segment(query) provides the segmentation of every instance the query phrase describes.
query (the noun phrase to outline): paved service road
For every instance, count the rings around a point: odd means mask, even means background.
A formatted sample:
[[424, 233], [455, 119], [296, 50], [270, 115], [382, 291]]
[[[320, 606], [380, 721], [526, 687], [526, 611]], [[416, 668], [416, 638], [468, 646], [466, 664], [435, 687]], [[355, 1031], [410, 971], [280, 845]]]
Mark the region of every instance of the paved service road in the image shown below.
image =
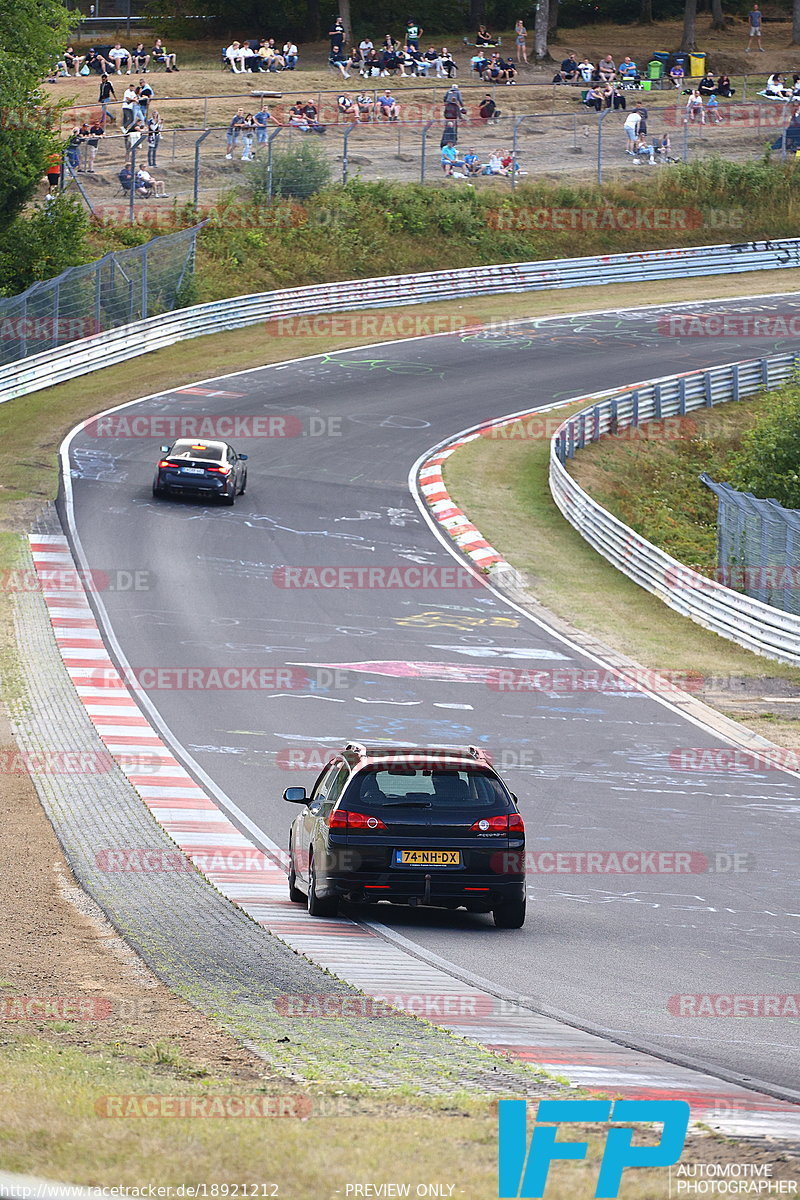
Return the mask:
[[[315, 686], [220, 690], [150, 689], [150, 695], [175, 739], [273, 841], [285, 847], [291, 813], [280, 797], [287, 784], [314, 782], [315, 768], [287, 770], [286, 764], [344, 740], [479, 743], [501, 757], [510, 786], [519, 794], [531, 851], [678, 851], [746, 858], [744, 871], [685, 874], [531, 874], [529, 919], [522, 932], [497, 932], [487, 916], [380, 908], [380, 918], [419, 945], [526, 998], [625, 1040], [784, 1088], [797, 1088], [800, 1022], [787, 1019], [674, 1016], [671, 996], [796, 992], [798, 780], [777, 770], [751, 773], [681, 771], [669, 757], [676, 748], [724, 744], [649, 696], [571, 692], [501, 693], [487, 686], [485, 672], [499, 667], [584, 668], [596, 665], [481, 587], [287, 589], [280, 567], [454, 566], [454, 560], [422, 520], [406, 487], [409, 468], [427, 448], [475, 422], [604, 387], [788, 348], [771, 340], [662, 337], [653, 311], [518, 324], [508, 334], [456, 335], [362, 349], [249, 372], [142, 402], [122, 416], [270, 414], [289, 417], [305, 436], [230, 439], [249, 456], [249, 489], [232, 510], [150, 498], [152, 471], [163, 436], [75, 436], [71, 449], [76, 529], [90, 566], [149, 572], [148, 590], [114, 590], [102, 596], [110, 623], [132, 667], [286, 667], [307, 671]], [[789, 298], [692, 306], [712, 310], [797, 312], [800, 302]]]

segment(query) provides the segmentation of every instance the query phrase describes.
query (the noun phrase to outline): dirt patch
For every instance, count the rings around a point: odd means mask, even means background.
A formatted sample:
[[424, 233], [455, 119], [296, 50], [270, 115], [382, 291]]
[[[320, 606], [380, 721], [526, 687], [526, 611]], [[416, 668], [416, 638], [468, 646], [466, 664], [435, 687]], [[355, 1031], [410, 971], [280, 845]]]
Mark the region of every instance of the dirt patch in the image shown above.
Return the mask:
[[[4, 899], [0, 909], [0, 1012], [9, 1019], [0, 1021], [0, 1042], [16, 1041], [21, 1030], [57, 1044], [91, 1050], [114, 1050], [140, 1060], [143, 1053], [174, 1057], [174, 1052], [213, 1075], [222, 1073], [243, 1080], [264, 1080], [270, 1077], [261, 1061], [164, 986], [113, 930], [75, 882], [28, 774], [7, 769], [0, 777], [0, 820], [4, 832], [0, 848], [0, 870]], [[35, 1008], [23, 1000], [52, 1000], [52, 1021], [14, 1017]], [[0, 758], [17, 753], [6, 717], [0, 716]], [[76, 1018], [74, 1012], [95, 1013], [94, 1019]]]

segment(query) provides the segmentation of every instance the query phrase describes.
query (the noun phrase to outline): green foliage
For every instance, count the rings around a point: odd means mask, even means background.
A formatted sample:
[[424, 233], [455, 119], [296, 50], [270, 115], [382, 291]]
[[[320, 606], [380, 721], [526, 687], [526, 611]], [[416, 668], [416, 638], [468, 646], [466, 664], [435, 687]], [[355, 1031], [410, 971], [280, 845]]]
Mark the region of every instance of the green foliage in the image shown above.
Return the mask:
[[0, 294], [13, 295], [20, 293], [36, 281], [53, 277], [69, 267], [86, 261], [90, 257], [85, 244], [88, 221], [80, 202], [62, 192], [41, 205], [37, 205], [29, 215], [19, 216], [0, 232]]
[[3, 167], [0, 177], [0, 229], [15, 218], [33, 194], [45, 171], [48, 155], [59, 149], [59, 141], [53, 129], [52, 112], [39, 89], [39, 80], [50, 71], [63, 52], [69, 35], [70, 17], [66, 8], [56, 0], [18, 0], [13, 4], [0, 4], [0, 92], [3, 108], [3, 119], [0, 123], [0, 157]]
[[774, 499], [786, 508], [800, 510], [800, 383], [766, 397], [762, 403], [764, 407], [754, 425], [743, 437], [741, 451], [732, 459], [727, 481], [737, 489], [750, 492], [759, 498]]
[[[272, 157], [272, 195], [285, 198], [307, 199], [318, 192], [330, 182], [331, 172], [326, 156], [319, 146], [307, 140], [286, 149], [274, 149]], [[254, 200], [262, 201], [268, 196], [269, 188], [268, 156], [264, 151], [249, 166], [249, 183]]]

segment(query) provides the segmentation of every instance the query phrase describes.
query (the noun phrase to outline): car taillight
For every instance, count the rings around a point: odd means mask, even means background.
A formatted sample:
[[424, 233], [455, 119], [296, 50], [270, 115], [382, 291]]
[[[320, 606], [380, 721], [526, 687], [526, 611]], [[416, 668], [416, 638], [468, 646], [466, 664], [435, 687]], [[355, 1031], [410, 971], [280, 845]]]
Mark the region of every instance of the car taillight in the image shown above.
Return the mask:
[[174, 465], [169, 462], [169, 460], [164, 459], [159, 462], [158, 467], [160, 469]]
[[231, 470], [230, 466], [207, 466], [205, 470], [218, 473], [225, 475], [229, 474]]
[[386, 826], [383, 821], [376, 817], [367, 814], [340, 809], [336, 809], [331, 815], [328, 822], [330, 829], [345, 829], [349, 831], [365, 831], [386, 830]]
[[524, 822], [518, 813], [511, 814], [503, 814], [477, 820], [471, 825], [470, 830], [474, 832], [505, 833], [524, 833]]

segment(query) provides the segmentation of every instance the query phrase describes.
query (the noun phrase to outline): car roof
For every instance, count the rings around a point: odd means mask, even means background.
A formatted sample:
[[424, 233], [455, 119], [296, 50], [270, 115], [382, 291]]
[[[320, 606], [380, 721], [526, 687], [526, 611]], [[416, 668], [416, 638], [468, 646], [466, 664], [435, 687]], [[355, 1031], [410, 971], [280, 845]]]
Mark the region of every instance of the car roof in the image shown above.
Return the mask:
[[350, 766], [389, 765], [402, 761], [403, 765], [411, 766], [416, 764], [428, 766], [440, 764], [444, 767], [474, 767], [478, 765], [491, 768], [491, 761], [486, 752], [475, 746], [425, 745], [368, 745], [357, 742], [348, 742], [340, 753]]

